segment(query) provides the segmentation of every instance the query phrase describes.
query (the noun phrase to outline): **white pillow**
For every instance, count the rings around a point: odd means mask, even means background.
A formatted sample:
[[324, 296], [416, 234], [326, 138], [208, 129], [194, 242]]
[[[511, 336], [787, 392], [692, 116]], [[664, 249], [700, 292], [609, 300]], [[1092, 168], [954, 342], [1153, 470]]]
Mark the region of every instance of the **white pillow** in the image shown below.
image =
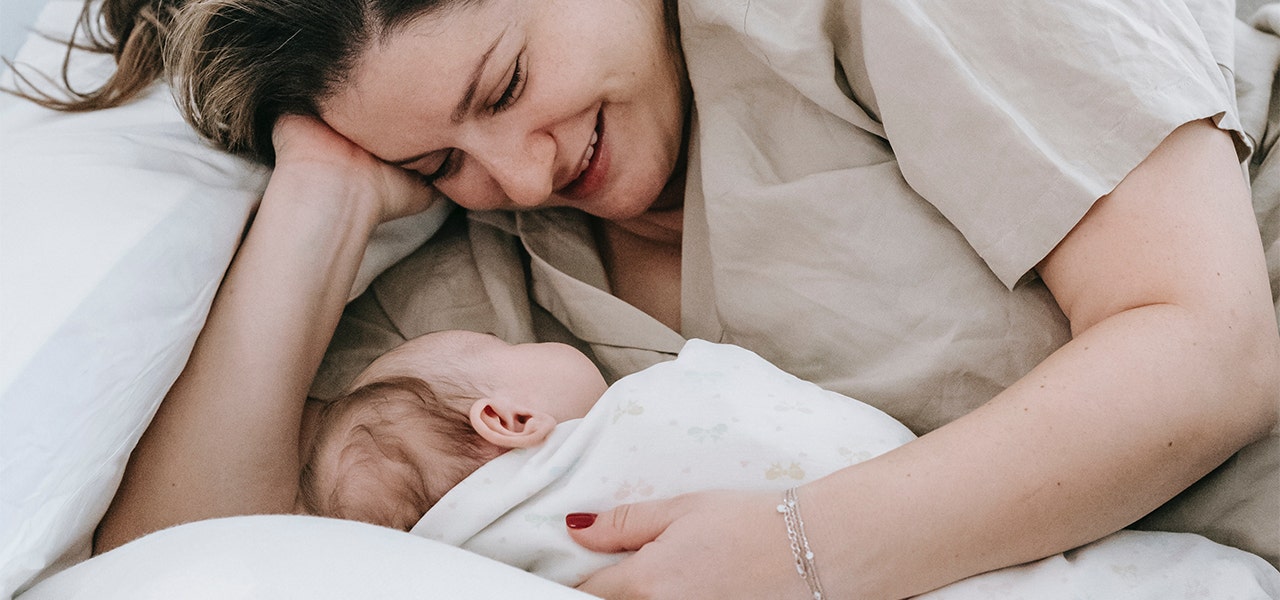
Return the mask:
[[415, 600], [433, 598], [453, 600], [588, 600], [593, 597], [485, 557], [452, 546], [399, 531], [357, 522], [290, 515], [264, 515], [203, 521], [156, 532], [52, 576], [20, 596], [18, 600], [252, 600], [302, 597], [309, 600], [344, 600], [364, 598], [383, 600]]
[[[184, 365], [218, 285], [266, 181], [268, 170], [206, 146], [180, 118], [165, 87], [158, 85], [143, 98], [120, 108], [84, 114], [60, 114], [7, 95], [0, 96], [0, 483], [0, 598], [6, 598], [61, 557], [83, 558], [93, 530], [114, 493], [127, 458], [163, 396]], [[431, 211], [382, 226], [365, 257], [352, 297], [362, 291], [372, 278], [426, 240], [440, 225], [451, 206], [442, 200]], [[32, 33], [17, 56], [19, 62], [56, 75], [65, 47]], [[41, 13], [35, 29], [65, 38], [79, 13], [80, 0], [52, 0]], [[73, 61], [72, 82], [86, 88], [114, 68], [109, 56], [82, 53]], [[5, 73], [3, 84], [13, 86], [11, 73]]]

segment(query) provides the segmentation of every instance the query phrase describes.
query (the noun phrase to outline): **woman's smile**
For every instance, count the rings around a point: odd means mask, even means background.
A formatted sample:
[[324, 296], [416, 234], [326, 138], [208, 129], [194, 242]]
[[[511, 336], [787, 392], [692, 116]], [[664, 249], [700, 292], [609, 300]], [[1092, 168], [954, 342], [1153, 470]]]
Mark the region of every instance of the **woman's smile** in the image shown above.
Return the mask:
[[608, 174], [610, 157], [605, 137], [604, 118], [603, 108], [597, 116], [597, 123], [583, 157], [578, 175], [570, 182], [557, 191], [560, 196], [576, 201], [586, 200], [604, 186]]

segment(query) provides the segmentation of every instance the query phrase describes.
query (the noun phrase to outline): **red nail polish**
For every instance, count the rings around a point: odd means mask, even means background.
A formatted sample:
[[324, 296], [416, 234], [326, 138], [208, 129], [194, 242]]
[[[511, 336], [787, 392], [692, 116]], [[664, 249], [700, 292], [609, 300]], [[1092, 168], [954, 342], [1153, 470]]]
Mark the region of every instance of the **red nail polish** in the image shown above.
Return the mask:
[[594, 523], [597, 517], [597, 513], [571, 513], [565, 516], [566, 525], [570, 529], [583, 529], [591, 527]]

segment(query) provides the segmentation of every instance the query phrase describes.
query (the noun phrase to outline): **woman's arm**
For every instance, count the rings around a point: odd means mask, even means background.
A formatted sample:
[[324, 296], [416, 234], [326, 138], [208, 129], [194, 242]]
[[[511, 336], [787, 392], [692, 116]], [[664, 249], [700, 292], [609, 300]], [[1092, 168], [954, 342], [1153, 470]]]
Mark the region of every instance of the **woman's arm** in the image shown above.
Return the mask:
[[1109, 195], [1099, 201], [1038, 269], [1072, 324], [1073, 340], [987, 405], [852, 477], [813, 485], [815, 521], [833, 523], [818, 536], [831, 544], [840, 519], [835, 498], [874, 497], [881, 508], [897, 502], [900, 512], [863, 517], [856, 530], [902, 542], [851, 558], [876, 567], [849, 573], [848, 588], [880, 591], [866, 597], [892, 597], [921, 592], [968, 575], [1045, 556], [1086, 543], [1128, 525], [1167, 500], [1276, 425], [1280, 346], [1256, 221], [1230, 137], [1207, 122], [1194, 122], [1175, 131]]
[[377, 162], [318, 121], [300, 117], [284, 117], [276, 128], [277, 165], [253, 223], [221, 286], [185, 370], [174, 384], [130, 459], [124, 480], [96, 534], [95, 552], [102, 552], [154, 530], [195, 520], [240, 514], [293, 512], [297, 492], [299, 427], [307, 391], [338, 321], [370, 235], [378, 222], [423, 209], [431, 202], [429, 191], [398, 170]]
[[[1108, 196], [1102, 199], [1038, 268], [1072, 324], [1074, 339], [986, 406], [903, 447], [802, 487], [800, 497], [807, 533], [828, 598], [902, 598], [975, 574], [1061, 552], [1118, 530], [1164, 502], [1276, 424], [1280, 369], [1280, 345], [1255, 218], [1229, 136], [1203, 121], [1176, 130]], [[582, 589], [607, 597], [625, 597], [624, 590], [644, 589], [652, 597], [680, 597], [682, 589], [705, 589], [708, 597], [784, 597], [807, 592], [793, 567], [775, 495], [711, 493], [615, 509], [573, 535], [586, 546], [604, 551], [645, 547], [634, 556], [586, 581]]]

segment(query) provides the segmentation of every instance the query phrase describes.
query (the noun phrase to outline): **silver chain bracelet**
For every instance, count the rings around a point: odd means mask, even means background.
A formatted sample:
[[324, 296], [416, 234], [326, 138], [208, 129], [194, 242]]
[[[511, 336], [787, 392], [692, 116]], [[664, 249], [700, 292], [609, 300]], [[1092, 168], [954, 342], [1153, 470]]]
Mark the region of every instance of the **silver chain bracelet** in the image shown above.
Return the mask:
[[824, 593], [818, 577], [814, 560], [814, 554], [811, 549], [805, 533], [803, 519], [800, 512], [796, 488], [786, 489], [782, 501], [776, 508], [777, 512], [783, 515], [796, 569], [810, 589], [813, 600], [822, 600]]

